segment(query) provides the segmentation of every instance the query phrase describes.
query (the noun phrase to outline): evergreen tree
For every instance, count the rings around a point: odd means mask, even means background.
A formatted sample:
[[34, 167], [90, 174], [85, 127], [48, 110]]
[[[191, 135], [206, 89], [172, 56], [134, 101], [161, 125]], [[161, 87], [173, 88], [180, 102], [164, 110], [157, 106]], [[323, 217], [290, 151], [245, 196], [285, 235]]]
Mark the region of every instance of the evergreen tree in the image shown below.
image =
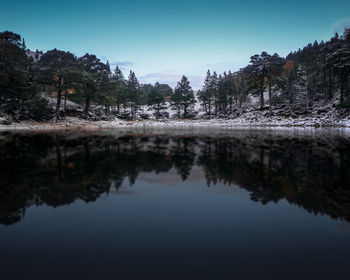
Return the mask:
[[92, 98], [94, 98], [97, 93], [106, 91], [108, 86], [108, 81], [110, 70], [108, 66], [102, 62], [94, 55], [89, 54], [85, 54], [84, 56], [79, 58], [79, 62], [82, 72], [82, 90], [85, 96], [85, 108], [84, 110], [85, 114], [88, 114]]
[[235, 97], [237, 107], [241, 107], [244, 102], [246, 102], [248, 96], [249, 90], [249, 79], [245, 73], [243, 73], [245, 72], [241, 70], [239, 71], [233, 75], [234, 74], [231, 74], [232, 78], [231, 78], [233, 85], [232, 84], [232, 89], [235, 93], [236, 99]]
[[109, 78], [111, 75], [111, 70], [110, 65], [108, 60], [107, 59], [106, 66], [108, 72]]
[[0, 32], [0, 112], [4, 112], [12, 116], [15, 120], [19, 121], [23, 119], [28, 119], [41, 120], [51, 118], [51, 112], [48, 107], [47, 101], [42, 98], [38, 95], [38, 89], [35, 80], [37, 70], [33, 60], [26, 55], [26, 48], [24, 39], [21, 40], [21, 36], [15, 33], [8, 31]]
[[151, 91], [148, 97], [148, 105], [152, 107], [156, 112], [156, 115], [155, 113], [157, 120], [160, 116], [160, 110], [167, 108], [164, 106], [165, 100], [164, 96], [161, 91], [160, 84], [157, 82], [154, 87], [152, 87]]
[[218, 81], [218, 85], [217, 104], [218, 104], [217, 107], [218, 113], [221, 115], [226, 115], [227, 111], [227, 99], [229, 90], [231, 85], [230, 86], [230, 81], [227, 77], [227, 75], [225, 72], [224, 75], [225, 76], [219, 75]]
[[260, 108], [264, 108], [264, 100], [265, 82], [265, 78], [267, 74], [267, 68], [266, 70], [268, 54], [266, 52], [262, 52], [261, 55], [256, 54], [256, 55], [250, 57], [250, 65], [246, 68], [246, 72], [251, 75], [251, 77], [254, 81], [255, 87], [251, 88], [260, 95]]
[[0, 98], [2, 99], [6, 98], [17, 99], [23, 100], [24, 96], [28, 91], [29, 85], [29, 70], [31, 65], [30, 61], [27, 57], [25, 51], [22, 46], [21, 36], [15, 33], [9, 31], [5, 31], [0, 33]]
[[137, 108], [138, 99], [138, 95], [140, 87], [139, 83], [134, 72], [132, 71], [130, 71], [127, 84], [127, 99], [129, 103], [130, 107], [130, 116], [131, 118], [135, 118], [137, 112], [138, 106]]
[[178, 115], [179, 117], [182, 109], [183, 111], [183, 117], [186, 118], [188, 117], [189, 110], [194, 106], [195, 102], [195, 97], [192, 89], [188, 80], [186, 76], [182, 76], [182, 80], [178, 82], [173, 94], [171, 97], [172, 106], [178, 111]]
[[182, 95], [180, 90], [176, 90], [177, 87], [176, 87], [170, 98], [171, 104], [172, 109], [176, 110], [177, 114], [178, 119], [179, 118], [181, 117], [182, 99]]
[[219, 101], [218, 103], [219, 97], [218, 98], [219, 90], [219, 78], [216, 72], [214, 71], [212, 76], [210, 80], [211, 95], [213, 96], [214, 100], [215, 115], [217, 115], [218, 111]]
[[209, 115], [208, 105], [208, 101], [207, 92], [203, 89], [204, 90], [199, 90], [197, 93], [197, 97], [199, 102], [200, 102], [202, 109], [204, 109], [205, 113], [205, 114]]
[[112, 104], [116, 104], [117, 108], [117, 113], [120, 114], [120, 108], [121, 104], [124, 104], [124, 109], [126, 106], [126, 97], [125, 99], [126, 82], [124, 76], [122, 72], [117, 65], [116, 67], [113, 74], [111, 78], [112, 90]]
[[283, 71], [281, 76], [276, 80], [277, 87], [282, 91], [282, 93], [287, 99], [289, 103], [289, 109], [292, 111], [294, 107], [295, 95], [296, 91], [296, 87], [298, 80], [298, 65], [292, 61], [287, 61], [283, 67]]
[[207, 72], [207, 74], [204, 83], [203, 89], [204, 90], [200, 91], [199, 98], [200, 101], [202, 106], [205, 110], [208, 115], [211, 116], [212, 112], [212, 100], [213, 90], [212, 77], [209, 69]]
[[[344, 105], [344, 96], [347, 90], [348, 85], [347, 84], [349, 79], [350, 61], [350, 28], [345, 30], [343, 36], [340, 37], [336, 35], [331, 41], [332, 47], [328, 49], [328, 52], [326, 60], [329, 66], [327, 67], [333, 69], [333, 75], [339, 75], [340, 101], [341, 105]], [[329, 88], [329, 97], [332, 98], [332, 92]]]
[[277, 82], [276, 78], [281, 75], [283, 64], [283, 59], [276, 53], [273, 55], [268, 55], [265, 57], [266, 63], [267, 81], [268, 85], [269, 101], [269, 109], [270, 117], [272, 114], [272, 88]]
[[155, 85], [158, 89], [162, 96], [166, 97], [170, 97], [173, 91], [171, 87], [167, 84], [161, 84], [157, 82]]
[[77, 60], [75, 56], [69, 52], [62, 51], [56, 49], [46, 52], [41, 58], [39, 62], [39, 75], [38, 82], [44, 84], [49, 85], [55, 92], [57, 96], [56, 109], [56, 122], [60, 116], [60, 112], [62, 95], [65, 91], [74, 86], [74, 81], [72, 81], [72, 76], [75, 76], [77, 69]]

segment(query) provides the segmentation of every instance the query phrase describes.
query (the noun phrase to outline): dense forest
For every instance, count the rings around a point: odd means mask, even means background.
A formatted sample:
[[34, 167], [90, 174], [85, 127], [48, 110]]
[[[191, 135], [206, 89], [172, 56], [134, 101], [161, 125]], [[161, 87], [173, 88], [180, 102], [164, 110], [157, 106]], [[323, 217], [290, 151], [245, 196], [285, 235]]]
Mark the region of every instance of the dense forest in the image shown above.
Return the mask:
[[[112, 71], [108, 61], [105, 63], [91, 53], [78, 58], [70, 52], [54, 49], [43, 53], [38, 51], [33, 52], [26, 48], [25, 40], [19, 35], [9, 31], [0, 32], [0, 117], [5, 116], [14, 121], [63, 119], [72, 112], [67, 112], [67, 100], [80, 104], [83, 109], [75, 113], [78, 117], [91, 119], [92, 108], [99, 108], [106, 116], [126, 119], [149, 118], [147, 114], [141, 112], [139, 108], [146, 106], [152, 109], [155, 119], [169, 117], [168, 108], [175, 110], [177, 118], [195, 118], [197, 113], [192, 109], [198, 101], [203, 115], [207, 118], [236, 117], [238, 110], [252, 106], [252, 99], [259, 99], [257, 110], [266, 110], [270, 116], [277, 113], [272, 110], [283, 108], [284, 112], [307, 114], [318, 104], [331, 104], [344, 111], [350, 107], [350, 29], [346, 29], [342, 35], [337, 34], [327, 42], [316, 42], [283, 57], [265, 52], [251, 56], [249, 65], [235, 72], [230, 71], [219, 74], [208, 70], [202, 89], [196, 92], [191, 88], [188, 78], [184, 75], [173, 90], [168, 84], [140, 84], [133, 70], [126, 79], [118, 66]], [[47, 97], [56, 98], [56, 107], [49, 106]]]

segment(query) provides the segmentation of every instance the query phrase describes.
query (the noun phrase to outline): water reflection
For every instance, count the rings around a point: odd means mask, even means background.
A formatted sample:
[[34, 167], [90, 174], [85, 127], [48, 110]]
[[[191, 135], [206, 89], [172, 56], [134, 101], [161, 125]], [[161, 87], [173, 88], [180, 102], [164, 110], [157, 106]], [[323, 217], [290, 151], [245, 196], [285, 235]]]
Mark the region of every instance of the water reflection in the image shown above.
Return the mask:
[[94, 201], [103, 194], [107, 194], [114, 188], [117, 192], [126, 178], [132, 186], [142, 172], [166, 173], [173, 169], [185, 181], [190, 174], [194, 165], [202, 169], [208, 186], [214, 185], [219, 182], [228, 185], [236, 185], [249, 191], [252, 200], [264, 204], [286, 199], [289, 203], [299, 205], [309, 212], [325, 214], [331, 217], [350, 221], [350, 138], [337, 136], [317, 137], [294, 135], [285, 136], [247, 131], [229, 135], [193, 135], [179, 134], [171, 137], [164, 134], [144, 133], [122, 133], [118, 134], [97, 132], [93, 134], [71, 134], [63, 133], [57, 134], [3, 133], [0, 140], [0, 224], [10, 225], [20, 221], [25, 214], [26, 208], [32, 205], [46, 204], [55, 207], [72, 203], [78, 199], [88, 202]]

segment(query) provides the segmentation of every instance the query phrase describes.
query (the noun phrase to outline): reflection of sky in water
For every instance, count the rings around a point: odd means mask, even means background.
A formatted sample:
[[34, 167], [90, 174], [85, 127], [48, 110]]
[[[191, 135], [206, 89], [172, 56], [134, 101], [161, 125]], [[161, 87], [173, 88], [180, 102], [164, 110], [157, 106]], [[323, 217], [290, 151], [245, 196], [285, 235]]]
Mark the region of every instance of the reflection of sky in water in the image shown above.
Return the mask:
[[[265, 275], [282, 277], [286, 270], [292, 269], [289, 273], [290, 279], [303, 275], [319, 275], [321, 280], [323, 276], [339, 275], [345, 272], [349, 247], [349, 235], [344, 233], [344, 222], [333, 220], [326, 216], [309, 214], [302, 209], [283, 200], [265, 205], [251, 201], [248, 192], [242, 189], [231, 188], [236, 191], [230, 192], [230, 187], [219, 184], [209, 187], [202, 181], [193, 180], [173, 182], [169, 185], [160, 183], [162, 178], [156, 183], [147, 181], [141, 176], [132, 187], [122, 187], [132, 189], [132, 195], [115, 195], [103, 196], [93, 203], [78, 201], [68, 206], [54, 208], [45, 206], [29, 208], [25, 218], [22, 222], [10, 227], [0, 226], [0, 245], [3, 251], [8, 252], [7, 258], [1, 261], [9, 268], [19, 263], [29, 272], [38, 267], [40, 273], [32, 275], [43, 275], [55, 267], [55, 263], [66, 269], [78, 259], [71, 272], [61, 271], [56, 275], [65, 276], [70, 275], [97, 276], [101, 270], [108, 275], [118, 274], [139, 276], [151, 266], [154, 274], [159, 270], [166, 274], [173, 269], [177, 270], [174, 275], [200, 275], [203, 279], [207, 274], [219, 270], [217, 275], [232, 275], [256, 277]], [[37, 264], [34, 260], [45, 258], [44, 267]], [[166, 181], [167, 173], [159, 174]], [[257, 270], [250, 270], [251, 266], [257, 267]], [[90, 268], [85, 272], [87, 264]]]

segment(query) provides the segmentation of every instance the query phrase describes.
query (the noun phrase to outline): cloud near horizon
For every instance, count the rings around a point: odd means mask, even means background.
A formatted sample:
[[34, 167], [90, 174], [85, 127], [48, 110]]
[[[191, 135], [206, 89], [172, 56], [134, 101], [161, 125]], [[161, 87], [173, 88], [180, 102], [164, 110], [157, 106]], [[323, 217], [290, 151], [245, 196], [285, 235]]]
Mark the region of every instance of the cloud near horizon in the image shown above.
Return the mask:
[[[153, 84], [157, 82], [162, 83], [168, 84], [169, 85], [173, 88], [175, 88], [177, 84], [181, 79], [184, 74], [179, 73], [171, 70], [171, 71], [158, 72], [148, 73], [144, 75], [139, 78], [141, 83], [145, 83], [146, 84], [150, 83]], [[190, 83], [190, 86], [195, 90], [197, 90], [201, 88], [204, 80], [204, 76], [198, 75], [184, 75], [189, 79]]]
[[222, 67], [220, 66], [229, 67], [236, 66], [236, 63], [232, 62], [217, 62], [219, 63], [206, 64], [206, 67], [212, 68], [213, 67], [219, 67], [217, 66]]
[[112, 66], [127, 67], [135, 66], [136, 64], [135, 62], [127, 61], [119, 61], [121, 62], [115, 61], [117, 62], [111, 62], [110, 65]]

